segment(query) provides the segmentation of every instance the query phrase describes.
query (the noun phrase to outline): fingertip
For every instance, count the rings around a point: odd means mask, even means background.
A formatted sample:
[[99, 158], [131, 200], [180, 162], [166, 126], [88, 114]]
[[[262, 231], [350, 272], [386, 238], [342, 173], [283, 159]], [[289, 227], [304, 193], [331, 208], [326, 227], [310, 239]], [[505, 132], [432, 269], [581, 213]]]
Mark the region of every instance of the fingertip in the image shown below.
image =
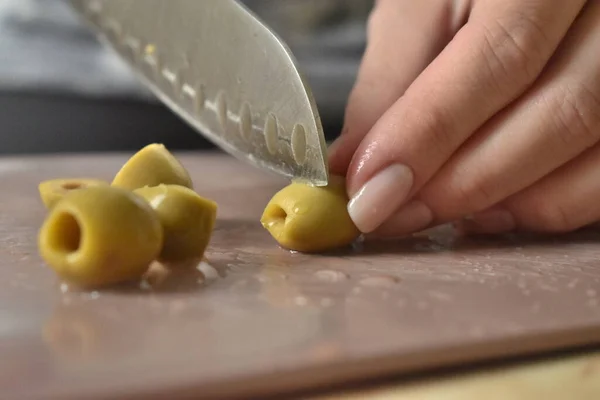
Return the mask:
[[434, 216], [432, 211], [426, 204], [419, 200], [414, 200], [402, 207], [384, 223], [372, 233], [371, 237], [391, 238], [402, 237], [419, 232], [430, 227], [434, 221]]
[[455, 225], [461, 233], [466, 235], [473, 234], [499, 234], [508, 233], [513, 231], [517, 228], [515, 217], [508, 210], [501, 208], [494, 208], [474, 214], [456, 222]]
[[405, 203], [412, 187], [414, 177], [411, 169], [404, 165], [399, 164], [395, 164], [387, 167], [367, 181], [359, 190], [354, 193], [350, 191], [351, 200], [348, 204], [348, 212], [357, 227], [364, 233], [371, 233], [386, 221], [401, 205]]

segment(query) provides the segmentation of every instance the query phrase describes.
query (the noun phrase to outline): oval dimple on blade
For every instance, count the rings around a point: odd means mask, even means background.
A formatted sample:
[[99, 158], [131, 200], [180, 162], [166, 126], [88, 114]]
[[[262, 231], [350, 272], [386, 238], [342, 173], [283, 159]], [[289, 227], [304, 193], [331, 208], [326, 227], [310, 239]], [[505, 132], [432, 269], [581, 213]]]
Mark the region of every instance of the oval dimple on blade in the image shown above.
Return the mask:
[[234, 156], [288, 177], [318, 185], [326, 185], [328, 180], [325, 139], [316, 105], [310, 90], [297, 70], [295, 60], [286, 45], [251, 13], [234, 0], [70, 0], [74, 6], [103, 36], [104, 41], [109, 43], [139, 74], [141, 78], [165, 104], [213, 142]]

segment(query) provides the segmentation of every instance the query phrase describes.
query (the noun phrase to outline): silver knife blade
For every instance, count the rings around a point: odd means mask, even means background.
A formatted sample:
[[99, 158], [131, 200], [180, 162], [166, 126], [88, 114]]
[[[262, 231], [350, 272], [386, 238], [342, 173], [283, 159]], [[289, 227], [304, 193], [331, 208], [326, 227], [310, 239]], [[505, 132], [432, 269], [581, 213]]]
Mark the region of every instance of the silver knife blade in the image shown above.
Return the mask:
[[231, 155], [287, 177], [319, 186], [327, 185], [328, 169], [325, 138], [316, 103], [307, 84], [296, 67], [296, 60], [284, 42], [244, 6], [233, 0], [70, 0], [71, 4], [98, 33], [102, 41], [109, 44], [133, 69], [158, 98], [198, 131]]

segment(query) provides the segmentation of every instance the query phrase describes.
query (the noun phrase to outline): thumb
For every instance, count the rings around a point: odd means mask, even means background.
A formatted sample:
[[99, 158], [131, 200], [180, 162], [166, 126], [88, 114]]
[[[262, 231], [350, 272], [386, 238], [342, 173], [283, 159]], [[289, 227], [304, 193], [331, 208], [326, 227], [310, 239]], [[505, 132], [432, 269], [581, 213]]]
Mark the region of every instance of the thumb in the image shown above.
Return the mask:
[[403, 94], [424, 68], [430, 63], [449, 41], [453, 32], [453, 20], [457, 22], [456, 13], [447, 0], [378, 0], [370, 16], [367, 30], [368, 42], [355, 85], [350, 95], [345, 114], [344, 128], [341, 135], [331, 146], [329, 152], [330, 169], [334, 174], [345, 175], [351, 160], [360, 143], [376, 122]]

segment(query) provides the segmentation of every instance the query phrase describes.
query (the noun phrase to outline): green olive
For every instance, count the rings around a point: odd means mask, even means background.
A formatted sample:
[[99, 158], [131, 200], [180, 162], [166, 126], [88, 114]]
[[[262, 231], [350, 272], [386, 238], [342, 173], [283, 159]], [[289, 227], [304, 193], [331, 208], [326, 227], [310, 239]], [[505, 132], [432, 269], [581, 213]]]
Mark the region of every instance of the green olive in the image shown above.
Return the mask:
[[162, 225], [164, 233], [164, 245], [159, 257], [159, 261], [172, 263], [200, 259], [203, 255], [209, 243], [215, 223], [217, 211], [217, 203], [200, 196], [191, 189], [175, 185], [160, 185], [155, 187], [146, 187], [138, 189], [135, 193], [147, 200], [158, 216]]
[[264, 210], [261, 220], [262, 224], [282, 247], [292, 250], [304, 252], [317, 252], [345, 246], [351, 244], [361, 233], [354, 224], [347, 211], [348, 198], [346, 192], [344, 179], [336, 176], [331, 176], [329, 185], [325, 187], [315, 187], [300, 183], [292, 183], [275, 194]]
[[53, 207], [42, 226], [38, 238], [39, 251], [46, 263], [65, 281], [81, 287], [95, 287], [115, 284], [140, 278], [160, 252], [163, 241], [163, 233], [158, 216], [142, 198], [126, 190], [106, 185], [71, 191]]
[[41, 182], [38, 187], [41, 199], [47, 209], [50, 209], [70, 191], [90, 187], [97, 186], [108, 185], [108, 182], [96, 179], [84, 178], [66, 178], [62, 179], [54, 179]]
[[142, 149], [129, 159], [127, 162], [116, 175], [111, 185], [126, 189], [133, 190], [147, 186], [156, 186], [162, 184], [171, 184], [194, 188], [188, 172], [182, 164], [161, 144], [150, 144]]

